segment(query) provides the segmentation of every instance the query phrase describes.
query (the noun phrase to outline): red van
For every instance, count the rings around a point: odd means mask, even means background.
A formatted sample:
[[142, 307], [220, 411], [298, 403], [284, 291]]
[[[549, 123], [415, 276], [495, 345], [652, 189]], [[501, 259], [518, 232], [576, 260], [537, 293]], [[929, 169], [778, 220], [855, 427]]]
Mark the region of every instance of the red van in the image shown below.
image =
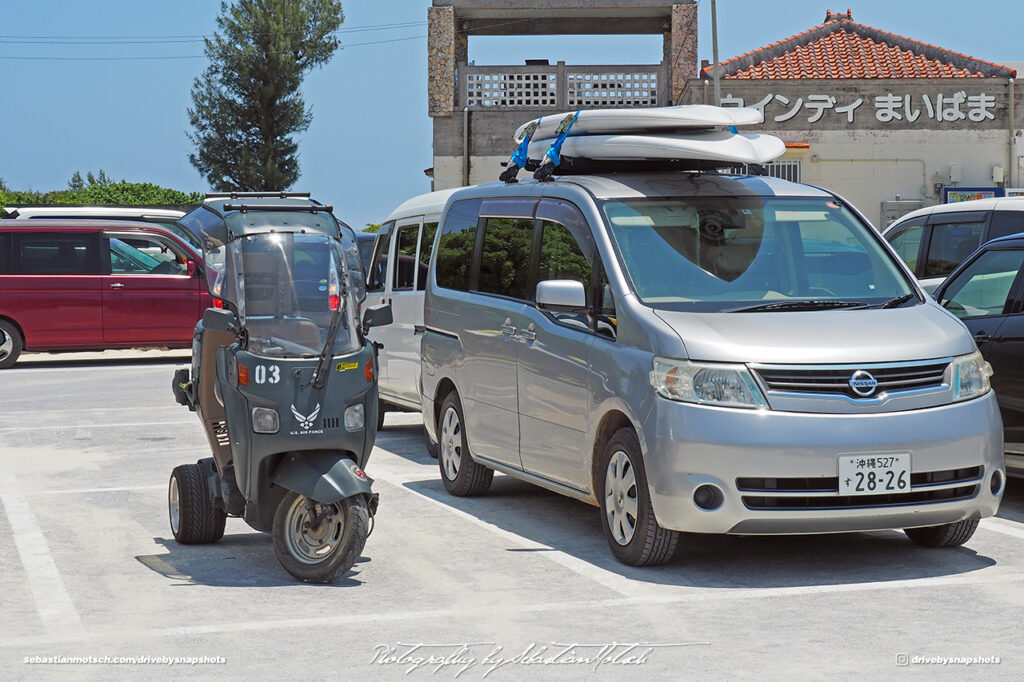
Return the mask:
[[146, 223], [112, 220], [0, 219], [0, 369], [12, 366], [22, 351], [66, 351], [142, 347], [190, 348], [193, 330], [204, 309], [213, 304], [204, 285], [200, 255], [170, 231]]

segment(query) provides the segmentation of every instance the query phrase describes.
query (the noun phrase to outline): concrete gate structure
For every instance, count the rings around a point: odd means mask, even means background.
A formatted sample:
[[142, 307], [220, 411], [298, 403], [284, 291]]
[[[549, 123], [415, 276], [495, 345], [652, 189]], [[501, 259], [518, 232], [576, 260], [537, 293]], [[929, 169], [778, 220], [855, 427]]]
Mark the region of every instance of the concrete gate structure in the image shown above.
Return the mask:
[[[608, 107], [647, 107], [668, 105], [679, 100], [688, 81], [697, 77], [697, 3], [693, 0], [671, 3], [658, 0], [434, 0], [428, 11], [428, 111], [433, 120], [434, 190], [496, 180], [513, 149], [512, 134], [519, 125], [537, 116], [564, 111]], [[526, 35], [603, 35], [647, 34], [663, 36], [664, 56], [660, 64], [576, 66], [539, 60], [520, 65], [476, 66], [468, 63], [469, 36]]]

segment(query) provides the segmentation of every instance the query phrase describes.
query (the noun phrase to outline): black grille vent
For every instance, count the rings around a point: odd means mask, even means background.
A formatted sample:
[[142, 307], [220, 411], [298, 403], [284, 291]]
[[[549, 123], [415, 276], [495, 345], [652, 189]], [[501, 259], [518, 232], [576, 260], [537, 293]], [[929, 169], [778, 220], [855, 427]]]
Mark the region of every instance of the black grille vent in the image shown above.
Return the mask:
[[340, 425], [340, 419], [336, 417], [331, 418], [325, 417], [323, 420], [323, 427], [326, 429], [337, 429]]
[[748, 509], [757, 510], [828, 510], [887, 507], [927, 503], [936, 503], [970, 499], [978, 495], [979, 485], [933, 490], [926, 490], [895, 494], [827, 497], [802, 497], [798, 496], [768, 497], [742, 496], [743, 503]]
[[[797, 393], [828, 394], [840, 394], [855, 398], [871, 397], [880, 393], [941, 387], [948, 361], [928, 363], [890, 367], [852, 366], [843, 369], [806, 367], [795, 368], [753, 368], [770, 391]], [[879, 383], [871, 396], [862, 396], [854, 392], [849, 383], [855, 371], [862, 369], [868, 371]]]
[[230, 439], [227, 427], [226, 421], [215, 421], [212, 425], [214, 436], [217, 442], [220, 447], [230, 447]]

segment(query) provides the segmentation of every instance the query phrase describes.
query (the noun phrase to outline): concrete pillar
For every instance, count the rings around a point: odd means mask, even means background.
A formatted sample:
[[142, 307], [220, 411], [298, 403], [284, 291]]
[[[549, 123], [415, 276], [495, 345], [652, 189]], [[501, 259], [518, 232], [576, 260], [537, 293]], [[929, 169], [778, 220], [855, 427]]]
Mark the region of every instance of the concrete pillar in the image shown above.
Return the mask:
[[450, 6], [428, 7], [428, 113], [430, 117], [451, 116], [455, 108], [456, 39], [454, 8]]
[[664, 51], [664, 60], [671, 83], [671, 105], [678, 102], [686, 86], [688, 80], [697, 77], [698, 40], [697, 4], [674, 4], [672, 8], [670, 32], [665, 34]]

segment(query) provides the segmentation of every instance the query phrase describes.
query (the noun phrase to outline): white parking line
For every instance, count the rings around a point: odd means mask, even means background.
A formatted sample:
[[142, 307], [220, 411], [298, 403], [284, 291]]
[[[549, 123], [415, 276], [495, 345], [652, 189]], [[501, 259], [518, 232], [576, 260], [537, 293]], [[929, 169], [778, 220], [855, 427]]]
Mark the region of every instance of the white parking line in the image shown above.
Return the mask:
[[56, 489], [36, 491], [32, 494], [47, 495], [72, 494], [108, 493], [121, 492], [131, 492], [153, 490], [163, 490], [169, 487], [165, 484], [161, 485], [150, 485], [102, 488], [72, 489]]
[[998, 518], [991, 517], [982, 520], [980, 525], [983, 529], [992, 531], [1015, 537], [1019, 539], [1024, 539], [1024, 527], [1022, 524]]
[[23, 427], [14, 427], [0, 428], [0, 433], [11, 432], [36, 431], [74, 429], [109, 428], [137, 427], [156, 426], [168, 426], [177, 425], [194, 424], [193, 420], [187, 421], [153, 422], [140, 422], [120, 423], [98, 424], [93, 423], [87, 424], [65, 424], [45, 426]]
[[597, 609], [606, 611], [624, 607], [680, 605], [690, 603], [763, 599], [824, 594], [919, 588], [982, 585], [1003, 585], [1024, 581], [1023, 573], [1002, 573], [997, 570], [987, 569], [973, 574], [853, 584], [819, 585], [776, 588], [709, 589], [705, 588], [691, 588], [664, 595], [557, 602], [552, 601], [529, 604], [518, 603], [512, 608], [501, 608], [491, 604], [465, 608], [450, 608], [333, 615], [286, 619], [263, 619], [255, 621], [235, 621], [204, 625], [178, 626], [145, 629], [141, 628], [85, 632], [62, 632], [46, 638], [32, 637], [12, 638], [0, 642], [0, 650], [7, 648], [88, 640], [111, 639], [122, 642], [145, 638], [183, 637], [306, 628], [319, 628], [354, 624], [365, 626], [374, 623], [404, 622], [426, 620], [441, 620], [449, 624], [458, 618], [481, 622], [506, 612], [517, 614], [536, 614], [559, 613]]
[[34, 599], [38, 613], [44, 625], [50, 633], [74, 633], [81, 630], [82, 624], [78, 613], [68, 593], [33, 513], [26, 499], [19, 492], [17, 483], [12, 476], [0, 473], [0, 499], [13, 532], [14, 542], [26, 573], [28, 583]]

